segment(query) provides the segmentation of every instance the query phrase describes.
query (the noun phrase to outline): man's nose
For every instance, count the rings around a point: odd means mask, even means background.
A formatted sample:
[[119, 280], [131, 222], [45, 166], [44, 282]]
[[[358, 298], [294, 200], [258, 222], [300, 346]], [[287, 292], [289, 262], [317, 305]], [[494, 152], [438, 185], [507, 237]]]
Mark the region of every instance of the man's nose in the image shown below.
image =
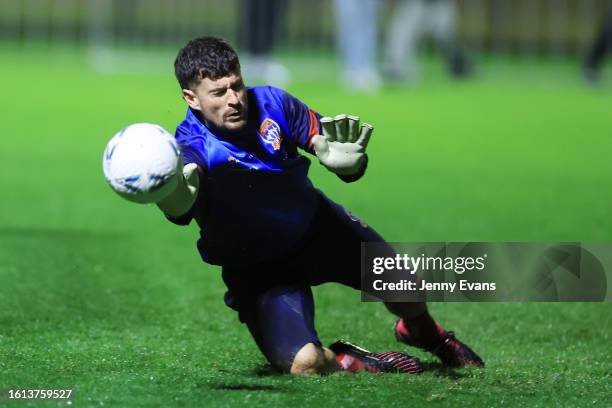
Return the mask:
[[233, 105], [238, 105], [240, 104], [240, 100], [237, 92], [232, 90], [229, 91], [228, 100], [228, 104]]

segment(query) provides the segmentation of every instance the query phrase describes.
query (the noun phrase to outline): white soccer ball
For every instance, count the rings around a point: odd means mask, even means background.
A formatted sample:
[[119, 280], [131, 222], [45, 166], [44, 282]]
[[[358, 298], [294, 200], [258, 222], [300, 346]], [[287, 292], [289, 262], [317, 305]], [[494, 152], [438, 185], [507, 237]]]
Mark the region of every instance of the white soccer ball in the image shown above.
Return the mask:
[[140, 203], [151, 203], [159, 201], [176, 188], [178, 180], [178, 175], [183, 171], [179, 168], [181, 163], [180, 152], [173, 136], [158, 125], [146, 123], [136, 123], [126, 127], [113, 136], [106, 146], [103, 157], [103, 169], [106, 180], [113, 190], [122, 197], [130, 201]]

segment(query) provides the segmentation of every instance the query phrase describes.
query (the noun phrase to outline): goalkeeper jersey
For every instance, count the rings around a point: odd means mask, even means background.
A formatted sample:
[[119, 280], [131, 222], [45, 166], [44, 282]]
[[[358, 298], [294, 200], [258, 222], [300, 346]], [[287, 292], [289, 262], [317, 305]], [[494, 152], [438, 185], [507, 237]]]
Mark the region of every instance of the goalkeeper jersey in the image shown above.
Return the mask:
[[317, 206], [319, 192], [313, 186], [307, 176], [310, 160], [299, 153], [298, 147], [312, 153], [311, 138], [320, 132], [320, 115], [283, 90], [271, 87], [254, 87], [247, 89], [249, 115], [247, 125], [240, 133], [226, 134], [211, 131], [189, 108], [185, 119], [176, 129], [176, 138], [186, 163], [196, 163], [200, 171], [200, 191], [195, 204], [186, 215], [176, 218], [168, 217], [172, 222], [185, 225], [195, 218], [200, 227], [200, 238], [197, 245], [204, 262], [221, 265], [247, 265], [287, 254], [298, 245], [310, 224]]

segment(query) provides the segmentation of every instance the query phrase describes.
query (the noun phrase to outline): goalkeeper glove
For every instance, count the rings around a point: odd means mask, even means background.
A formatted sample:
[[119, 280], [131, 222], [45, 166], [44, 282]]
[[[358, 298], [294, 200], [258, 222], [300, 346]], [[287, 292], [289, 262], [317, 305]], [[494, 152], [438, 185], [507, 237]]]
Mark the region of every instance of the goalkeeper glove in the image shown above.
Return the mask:
[[176, 189], [157, 203], [158, 207], [166, 214], [174, 217], [178, 217], [187, 213], [191, 208], [197, 199], [199, 188], [199, 176], [197, 166], [194, 162], [184, 166], [181, 174], [178, 175], [179, 178]]
[[323, 135], [315, 135], [312, 140], [312, 144], [315, 152], [321, 164], [331, 171], [340, 176], [351, 176], [360, 172], [366, 158], [365, 151], [374, 127], [366, 123], [359, 127], [360, 118], [356, 116], [342, 114], [338, 115], [334, 118], [326, 117], [321, 118], [320, 122], [323, 130]]

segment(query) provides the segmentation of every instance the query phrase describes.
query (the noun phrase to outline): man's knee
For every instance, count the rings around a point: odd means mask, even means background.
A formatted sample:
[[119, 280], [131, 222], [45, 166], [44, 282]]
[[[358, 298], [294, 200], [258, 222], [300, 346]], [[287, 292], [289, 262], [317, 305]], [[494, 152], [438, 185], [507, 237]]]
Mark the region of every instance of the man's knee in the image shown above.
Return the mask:
[[323, 348], [312, 343], [308, 343], [299, 350], [295, 356], [290, 369], [290, 374], [323, 374], [335, 371], [338, 369], [334, 354], [331, 350]]
[[419, 316], [426, 312], [427, 308], [426, 303], [422, 302], [388, 302], [384, 304], [388, 310], [392, 313], [399, 317], [406, 318], [414, 317]]

